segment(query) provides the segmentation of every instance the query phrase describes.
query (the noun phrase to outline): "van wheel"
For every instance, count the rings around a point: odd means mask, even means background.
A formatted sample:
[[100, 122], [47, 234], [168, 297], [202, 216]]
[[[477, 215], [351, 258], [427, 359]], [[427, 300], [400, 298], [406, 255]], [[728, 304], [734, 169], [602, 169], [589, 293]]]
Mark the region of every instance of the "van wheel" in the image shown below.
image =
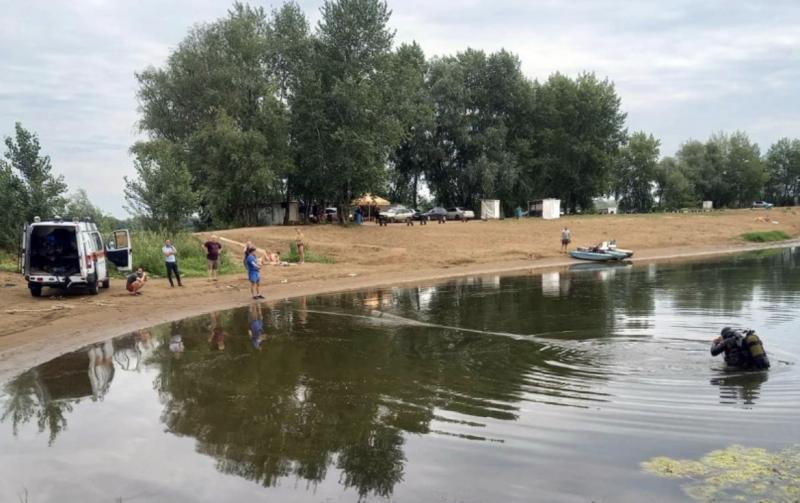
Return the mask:
[[98, 282], [96, 281], [92, 281], [87, 284], [89, 294], [93, 295], [97, 295], [98, 293]]
[[103, 289], [108, 289], [110, 286], [110, 280], [111, 279], [107, 278], [103, 280], [101, 284]]
[[34, 297], [41, 297], [42, 293], [42, 286], [40, 285], [31, 285], [30, 288], [31, 295]]

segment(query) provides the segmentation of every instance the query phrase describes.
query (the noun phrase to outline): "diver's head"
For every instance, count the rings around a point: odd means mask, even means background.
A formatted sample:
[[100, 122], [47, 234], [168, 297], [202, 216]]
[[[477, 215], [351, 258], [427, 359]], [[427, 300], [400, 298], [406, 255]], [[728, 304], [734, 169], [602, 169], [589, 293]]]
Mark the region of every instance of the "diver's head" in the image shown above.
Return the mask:
[[726, 327], [721, 330], [721, 335], [723, 339], [726, 339], [734, 336], [735, 334], [735, 330], [730, 327]]

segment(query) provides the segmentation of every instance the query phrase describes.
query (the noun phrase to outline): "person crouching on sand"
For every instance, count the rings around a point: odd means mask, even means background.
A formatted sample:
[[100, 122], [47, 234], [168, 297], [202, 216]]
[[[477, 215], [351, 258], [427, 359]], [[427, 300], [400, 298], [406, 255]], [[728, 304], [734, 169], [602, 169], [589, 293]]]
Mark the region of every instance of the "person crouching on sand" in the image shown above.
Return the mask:
[[141, 266], [138, 269], [127, 277], [126, 290], [132, 295], [139, 295], [141, 294], [139, 290], [143, 287], [147, 279], [147, 275]]
[[245, 261], [248, 274], [248, 279], [250, 283], [250, 291], [253, 299], [264, 299], [264, 296], [260, 294], [260, 266], [254, 249], [251, 248]]

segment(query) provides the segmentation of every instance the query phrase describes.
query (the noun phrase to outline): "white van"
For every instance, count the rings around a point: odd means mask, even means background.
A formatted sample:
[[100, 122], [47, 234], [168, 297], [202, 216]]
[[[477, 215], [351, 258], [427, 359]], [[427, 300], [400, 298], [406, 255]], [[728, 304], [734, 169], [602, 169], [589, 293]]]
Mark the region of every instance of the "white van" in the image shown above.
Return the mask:
[[40, 221], [37, 216], [32, 223], [25, 226], [22, 239], [21, 260], [21, 267], [32, 296], [37, 297], [41, 296], [43, 287], [59, 288], [69, 290], [77, 287], [86, 289], [91, 294], [97, 294], [99, 285], [105, 288], [109, 287], [108, 263], [112, 263], [121, 271], [131, 271], [132, 257], [129, 230], [115, 230], [105, 244], [95, 224], [90, 221], [65, 221], [59, 218], [49, 221]]

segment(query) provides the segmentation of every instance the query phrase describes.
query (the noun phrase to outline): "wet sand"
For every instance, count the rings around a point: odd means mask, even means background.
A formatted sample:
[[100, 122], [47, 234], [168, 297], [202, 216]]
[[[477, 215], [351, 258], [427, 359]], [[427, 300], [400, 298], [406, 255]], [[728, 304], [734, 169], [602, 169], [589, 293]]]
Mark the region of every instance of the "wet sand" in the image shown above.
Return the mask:
[[[634, 263], [680, 260], [800, 244], [800, 240], [763, 245], [748, 244], [740, 239], [741, 233], [756, 230], [782, 230], [793, 236], [800, 236], [800, 212], [779, 210], [768, 212], [741, 210], [708, 214], [571, 217], [548, 222], [534, 219], [418, 225], [412, 228], [397, 223], [385, 229], [369, 223], [355, 229], [328, 225], [303, 228], [310, 250], [335, 259], [336, 264], [311, 264], [262, 268], [262, 290], [269, 303], [300, 296], [400, 285], [427, 284], [462, 275], [538, 273], [548, 269], [562, 269], [578, 262], [558, 252], [559, 228], [569, 225], [574, 239], [571, 247], [616, 237], [621, 247], [635, 249]], [[32, 299], [21, 275], [0, 272], [0, 380], [79, 347], [145, 327], [218, 310], [239, 307], [252, 302], [244, 273], [224, 276], [215, 282], [196, 278], [184, 280], [184, 288], [170, 288], [166, 279], [154, 278], [146, 285], [141, 296], [128, 296], [121, 279], [112, 279], [111, 288], [96, 295], [55, 295]], [[260, 247], [288, 252], [288, 243], [294, 239], [294, 228], [275, 227], [217, 231], [235, 249], [234, 243], [252, 240]], [[765, 215], [778, 224], [756, 220]]]

